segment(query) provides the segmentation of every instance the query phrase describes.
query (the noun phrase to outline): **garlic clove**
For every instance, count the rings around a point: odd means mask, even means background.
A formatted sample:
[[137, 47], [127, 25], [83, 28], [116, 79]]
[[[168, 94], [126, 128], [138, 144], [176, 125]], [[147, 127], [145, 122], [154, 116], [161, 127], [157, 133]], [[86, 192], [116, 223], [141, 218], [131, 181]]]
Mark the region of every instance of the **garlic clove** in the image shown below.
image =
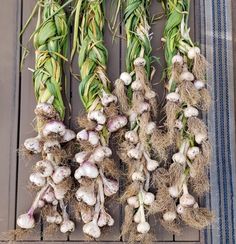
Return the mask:
[[195, 147], [197, 146], [193, 147], [192, 147], [188, 149], [187, 154], [188, 158], [191, 160], [193, 160], [200, 152], [200, 151], [199, 147]]
[[46, 221], [49, 223], [53, 224], [53, 223], [57, 224], [61, 224], [63, 220], [61, 215], [57, 212], [52, 216], [46, 216]]
[[104, 194], [107, 196], [111, 196], [117, 193], [119, 189], [119, 185], [118, 181], [108, 179], [104, 176], [103, 175], [102, 179], [104, 187]]
[[128, 122], [126, 117], [124, 116], [119, 115], [114, 117], [113, 117], [110, 119], [109, 120], [107, 124], [108, 128], [108, 131], [111, 132], [115, 132], [124, 127], [127, 123]]
[[88, 140], [89, 136], [87, 131], [88, 130], [85, 129], [81, 130], [81, 131], [77, 133], [77, 138], [78, 142], [80, 140], [86, 140], [84, 141]]
[[168, 191], [171, 197], [175, 198], [179, 197], [179, 196], [181, 192], [181, 190], [177, 187], [179, 186], [174, 185], [176, 186], [170, 186], [168, 189]]
[[124, 73], [121, 73], [120, 78], [124, 83], [126, 86], [130, 85], [132, 81], [132, 78], [130, 74], [126, 72], [122, 72]]
[[61, 166], [57, 168], [56, 169], [54, 173], [53, 172], [52, 178], [55, 184], [59, 184], [61, 182], [66, 178], [70, 176], [71, 172], [70, 168], [66, 166]]
[[195, 117], [199, 115], [198, 109], [195, 108], [191, 106], [188, 106], [188, 107], [184, 109], [184, 114], [186, 118], [193, 117]]
[[176, 212], [170, 211], [168, 211], [164, 213], [163, 216], [163, 220], [167, 222], [173, 222], [177, 217]]
[[179, 153], [175, 153], [172, 157], [172, 160], [176, 163], [178, 163], [182, 165], [184, 165], [185, 164], [187, 159], [186, 158], [184, 154], [180, 152], [177, 152]]
[[143, 223], [139, 223], [137, 226], [137, 231], [142, 234], [145, 234], [149, 232], [150, 228], [150, 226], [148, 222], [141, 222]]
[[97, 223], [99, 227], [103, 227], [107, 225], [110, 226], [114, 225], [114, 219], [103, 209], [101, 209], [99, 218]]
[[127, 199], [127, 203], [134, 208], [138, 208], [139, 206], [139, 201], [137, 196], [132, 196]]
[[53, 167], [52, 163], [48, 160], [40, 160], [42, 161], [38, 161], [36, 164], [35, 168], [38, 173], [41, 173], [39, 174], [43, 177], [48, 177], [52, 175], [53, 173], [54, 168]]
[[101, 235], [101, 231], [96, 222], [92, 221], [88, 223], [83, 226], [83, 232], [88, 235], [94, 238], [99, 238]]
[[40, 153], [42, 150], [42, 146], [40, 141], [38, 137], [33, 137], [35, 138], [30, 138], [26, 139], [24, 143], [24, 147], [29, 151], [35, 154]]
[[75, 230], [75, 225], [73, 221], [69, 220], [65, 220], [65, 222], [64, 220], [60, 227], [60, 231], [63, 233], [72, 232]]
[[104, 125], [106, 122], [106, 117], [105, 115], [102, 111], [98, 110], [94, 110], [96, 111], [92, 111], [88, 113], [88, 119], [96, 121], [98, 124]]
[[125, 134], [125, 139], [130, 142], [136, 144], [139, 142], [139, 138], [137, 132], [133, 130], [131, 131], [127, 131]]
[[157, 170], [155, 169], [159, 166], [159, 162], [155, 160], [150, 159], [148, 160], [147, 161], [147, 166], [146, 164], [147, 168], [148, 171], [152, 171]]
[[30, 229], [34, 228], [35, 224], [35, 221], [34, 217], [27, 213], [20, 215], [17, 219], [17, 224], [20, 228], [25, 229]]
[[180, 95], [176, 92], [172, 92], [168, 94], [167, 93], [166, 99], [169, 101], [174, 102], [178, 102], [180, 99]]
[[45, 125], [42, 130], [42, 133], [44, 137], [50, 136], [52, 134], [56, 134], [63, 137], [66, 131], [65, 125], [62, 122], [58, 121], [51, 121]]
[[42, 177], [40, 173], [36, 172], [37, 173], [32, 173], [29, 178], [30, 182], [31, 182], [35, 185], [39, 187], [41, 187], [45, 185], [46, 183], [46, 179], [43, 177]]
[[80, 210], [81, 218], [82, 220], [85, 224], [90, 222], [91, 220], [92, 222], [92, 212], [91, 208], [87, 208], [89, 209], [82, 209]]
[[138, 145], [136, 147], [131, 149], [127, 152], [127, 156], [130, 158], [137, 159], [135, 160], [140, 160], [142, 158], [143, 154], [143, 153], [140, 149], [140, 144], [136, 144]]

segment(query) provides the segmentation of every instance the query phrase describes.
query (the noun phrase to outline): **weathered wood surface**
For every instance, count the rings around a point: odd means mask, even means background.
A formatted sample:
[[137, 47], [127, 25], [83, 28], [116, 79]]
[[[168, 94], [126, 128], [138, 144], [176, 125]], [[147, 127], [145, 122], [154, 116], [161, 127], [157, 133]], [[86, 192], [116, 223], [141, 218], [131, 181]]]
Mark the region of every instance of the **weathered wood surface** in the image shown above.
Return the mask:
[[[0, 105], [0, 111], [2, 115], [0, 130], [0, 141], [2, 148], [0, 156], [0, 190], [1, 194], [0, 203], [1, 208], [0, 213], [0, 233], [16, 228], [16, 216], [25, 211], [30, 205], [33, 195], [26, 187], [28, 183], [28, 178], [34, 161], [22, 158], [17, 152], [20, 146], [26, 138], [36, 135], [33, 129], [33, 121], [34, 117], [33, 110], [35, 106], [32, 83], [32, 74], [27, 68], [34, 68], [34, 57], [31, 43], [29, 46], [30, 54], [26, 60], [24, 68], [20, 74], [19, 67], [21, 53], [18, 36], [22, 25], [30, 14], [35, 2], [31, 0], [1, 0], [0, 11], [0, 79], [1, 88]], [[125, 68], [124, 66], [125, 50], [125, 41], [121, 38], [116, 38], [113, 43], [111, 34], [106, 27], [105, 36], [105, 40], [109, 53], [109, 58], [108, 72], [110, 80], [114, 81]], [[76, 231], [69, 236], [60, 234], [48, 236], [44, 233], [44, 225], [40, 222], [37, 228], [31, 235], [24, 239], [28, 243], [63, 243], [66, 241], [80, 243], [86, 240], [81, 230], [81, 224], [77, 224]], [[182, 236], [174, 236], [167, 233], [153, 218], [149, 221], [153, 224], [158, 243], [198, 243], [203, 242], [199, 232], [188, 228]], [[76, 80], [66, 71], [67, 79], [67, 89], [66, 94], [68, 99], [72, 106], [71, 117], [66, 120], [67, 124], [72, 128], [78, 130], [76, 123], [76, 116], [83, 111], [82, 106], [77, 91], [78, 85]], [[121, 217], [123, 213], [122, 208], [115, 200], [111, 200], [109, 206], [116, 222], [115, 226], [111, 228], [100, 238], [100, 242], [94, 242], [90, 241], [89, 243], [111, 243], [116, 244], [120, 243], [120, 237]], [[152, 42], [153, 46], [153, 54], [161, 58], [163, 63], [163, 51], [160, 39], [163, 28], [164, 18], [152, 26], [153, 36]], [[162, 70], [160, 66], [158, 66], [153, 82], [158, 95], [160, 112], [162, 110], [164, 94], [163, 84], [159, 82]], [[151, 12], [156, 14], [162, 12], [161, 5], [154, 0], [151, 7]], [[33, 28], [33, 23], [27, 30], [23, 38], [23, 43], [26, 43]], [[194, 8], [192, 8], [191, 21], [192, 31], [194, 28]], [[75, 61], [73, 65], [74, 69], [78, 71]], [[107, 9], [109, 9], [109, 0], [107, 3]], [[123, 35], [121, 27], [121, 35]]]

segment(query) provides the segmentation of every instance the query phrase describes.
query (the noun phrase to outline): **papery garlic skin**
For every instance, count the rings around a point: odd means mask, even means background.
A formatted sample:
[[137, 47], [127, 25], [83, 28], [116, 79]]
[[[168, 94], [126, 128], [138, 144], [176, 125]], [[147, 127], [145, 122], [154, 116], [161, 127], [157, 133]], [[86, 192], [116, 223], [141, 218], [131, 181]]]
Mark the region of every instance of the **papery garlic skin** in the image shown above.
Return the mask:
[[139, 223], [137, 226], [137, 231], [142, 234], [145, 234], [149, 232], [150, 228], [150, 226], [148, 222], [141, 222], [143, 223]]
[[173, 102], [178, 102], [180, 99], [180, 95], [176, 92], [170, 92], [172, 93], [168, 93], [166, 97], [167, 100]]
[[81, 200], [86, 203], [86, 204], [90, 206], [94, 206], [96, 203], [96, 198], [94, 190], [94, 186], [92, 185], [88, 186], [82, 186], [76, 191], [75, 196], [78, 201], [82, 201]]
[[30, 138], [26, 139], [24, 143], [24, 147], [29, 151], [30, 151], [35, 154], [40, 153], [42, 150], [42, 146], [40, 141], [38, 137], [33, 137], [35, 138]]
[[127, 131], [125, 134], [125, 139], [130, 142], [134, 144], [137, 144], [139, 142], [139, 138], [137, 132], [133, 130], [131, 131]]
[[108, 120], [107, 127], [108, 125], [108, 131], [111, 132], [115, 132], [124, 127], [127, 123], [128, 122], [126, 117], [124, 116], [119, 115], [117, 116], [116, 116]]
[[101, 231], [97, 224], [97, 222], [95, 222], [94, 220], [88, 223], [83, 226], [83, 232], [88, 235], [96, 239], [97, 237], [98, 239], [101, 235]]
[[170, 211], [168, 211], [164, 213], [163, 216], [163, 220], [167, 222], [173, 222], [177, 217], [176, 212]]
[[81, 130], [81, 131], [77, 133], [77, 140], [80, 141], [78, 140], [83, 140], [87, 141], [89, 137], [88, 133], [86, 129], [85, 129]]
[[195, 82], [194, 80], [194, 87], [198, 90], [200, 90], [204, 88], [205, 87], [205, 83], [204, 82], [200, 80], [196, 80]]
[[138, 208], [139, 206], [139, 201], [137, 196], [132, 196], [127, 199], [127, 203], [134, 208]]
[[64, 220], [60, 227], [60, 231], [63, 233], [72, 232], [75, 230], [75, 225], [73, 221], [69, 220], [65, 220], [65, 222]]
[[66, 178], [70, 176], [71, 172], [70, 168], [66, 166], [61, 166], [57, 168], [56, 169], [54, 173], [53, 172], [52, 178], [55, 184], [59, 184], [61, 182]]
[[146, 134], [149, 135], [153, 134], [156, 128], [156, 126], [155, 122], [149, 122], [147, 125], [146, 130]]
[[143, 203], [146, 205], [150, 205], [154, 202], [155, 198], [154, 194], [150, 192], [143, 192]]
[[198, 55], [200, 54], [200, 49], [197, 47], [191, 47], [188, 52], [187, 55], [189, 59], [193, 59]]
[[97, 110], [93, 111], [92, 111], [88, 113], [88, 119], [96, 121], [98, 124], [104, 125], [106, 122], [106, 118], [105, 114], [101, 111]]
[[184, 109], [184, 114], [186, 118], [195, 117], [197, 117], [199, 114], [198, 109], [195, 108], [191, 106], [188, 106], [188, 107]]
[[43, 136], [46, 137], [50, 135], [51, 134], [58, 134], [59, 136], [63, 136], [65, 134], [66, 130], [65, 126], [62, 122], [58, 121], [50, 121], [50, 122], [46, 124], [42, 130]]
[[40, 160], [42, 161], [38, 161], [36, 164], [36, 167], [35, 168], [38, 173], [43, 177], [48, 177], [52, 175], [53, 173], [54, 168], [53, 167], [52, 163], [48, 160]]
[[97, 177], [99, 174], [98, 170], [96, 166], [96, 165], [93, 164], [87, 161], [88, 162], [84, 162], [75, 172], [74, 176], [78, 181], [81, 177], [85, 176], [83, 177], [93, 178], [97, 178]]
[[195, 147], [197, 146], [193, 147], [192, 147], [188, 149], [187, 154], [188, 158], [191, 160], [195, 159], [195, 158], [200, 152], [200, 151], [199, 147]]
[[172, 64], [178, 63], [182, 65], [184, 61], [182, 56], [178, 54], [174, 56], [173, 56], [172, 60]]
[[30, 182], [31, 182], [35, 185], [39, 187], [43, 187], [46, 183], [46, 179], [43, 177], [42, 177], [40, 173], [36, 172], [37, 173], [32, 173], [29, 178]]
[[172, 160], [175, 162], [180, 164], [183, 165], [186, 163], [186, 158], [184, 154], [180, 152], [179, 152], [177, 153], [176, 153], [172, 156]]

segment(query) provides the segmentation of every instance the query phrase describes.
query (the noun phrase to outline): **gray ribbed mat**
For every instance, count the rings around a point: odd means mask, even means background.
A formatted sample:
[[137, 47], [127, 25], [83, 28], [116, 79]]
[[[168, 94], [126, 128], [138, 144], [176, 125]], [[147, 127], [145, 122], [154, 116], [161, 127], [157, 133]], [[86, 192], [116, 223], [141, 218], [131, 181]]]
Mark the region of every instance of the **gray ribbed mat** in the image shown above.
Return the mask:
[[208, 76], [209, 86], [212, 92], [213, 102], [212, 107], [207, 119], [213, 148], [213, 159], [209, 174], [211, 183], [211, 193], [207, 196], [206, 201], [207, 205], [211, 207], [215, 212], [216, 216], [216, 221], [213, 226], [204, 232], [205, 243], [220, 244], [235, 244], [236, 220], [236, 206], [235, 149], [235, 126], [234, 103], [234, 87], [233, 64], [232, 23], [232, 18], [231, 5], [231, 0], [200, 0], [200, 14], [201, 18], [198, 20], [201, 28], [201, 41], [202, 47], [210, 64], [210, 68], [208, 72]]

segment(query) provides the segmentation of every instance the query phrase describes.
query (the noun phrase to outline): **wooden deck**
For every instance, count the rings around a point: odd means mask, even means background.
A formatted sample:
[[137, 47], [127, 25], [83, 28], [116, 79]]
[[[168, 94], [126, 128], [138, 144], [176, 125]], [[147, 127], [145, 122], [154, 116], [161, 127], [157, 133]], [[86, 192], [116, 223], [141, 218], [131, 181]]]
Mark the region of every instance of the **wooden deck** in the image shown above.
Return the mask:
[[[0, 77], [1, 90], [0, 103], [1, 120], [0, 137], [1, 152], [0, 155], [0, 191], [1, 195], [0, 200], [0, 233], [16, 228], [16, 217], [28, 208], [34, 194], [27, 189], [28, 179], [34, 161], [30, 161], [23, 158], [16, 152], [26, 138], [35, 135], [32, 124], [34, 117], [33, 111], [35, 106], [32, 83], [32, 73], [26, 68], [34, 66], [34, 54], [31, 52], [26, 60], [24, 68], [20, 74], [19, 69], [19, 65], [21, 57], [21, 50], [18, 37], [22, 25], [26, 20], [30, 13], [34, 5], [35, 1], [29, 0], [1, 0], [0, 7]], [[112, 43], [111, 35], [107, 28], [105, 38], [110, 56], [108, 70], [110, 79], [114, 81], [124, 69], [125, 43], [121, 38]], [[67, 242], [81, 243], [86, 240], [81, 230], [81, 224], [77, 224], [76, 231], [69, 236], [60, 234], [49, 236], [45, 235], [43, 223], [22, 243], [53, 243], [57, 244]], [[155, 230], [158, 243], [185, 243], [187, 244], [204, 242], [201, 234], [197, 231], [187, 228], [182, 236], [174, 236], [169, 234], [165, 231], [152, 219], [152, 225]], [[67, 79], [67, 89], [66, 94], [72, 106], [72, 116], [66, 120], [67, 124], [72, 128], [77, 130], [75, 119], [78, 113], [82, 111], [82, 106], [77, 91], [77, 82], [66, 71]], [[98, 243], [116, 244], [120, 243], [120, 229], [122, 218], [122, 207], [115, 202], [111, 202], [110, 208], [115, 218], [115, 226], [106, 231]], [[163, 60], [163, 50], [160, 49], [161, 45], [160, 41], [164, 20], [160, 20], [153, 27], [153, 53], [158, 56]], [[159, 95], [159, 102], [163, 101], [163, 84], [158, 83], [161, 73], [161, 69], [159, 65], [154, 82]], [[161, 6], [157, 1], [153, 1], [151, 12], [159, 13], [162, 11]], [[197, 12], [197, 7], [192, 7], [191, 21], [192, 31], [199, 30], [194, 28], [194, 17]], [[33, 27], [31, 24], [23, 38], [23, 43], [26, 43]], [[75, 71], [77, 69], [76, 64], [74, 64]], [[32, 51], [32, 46], [30, 45], [30, 50]]]

